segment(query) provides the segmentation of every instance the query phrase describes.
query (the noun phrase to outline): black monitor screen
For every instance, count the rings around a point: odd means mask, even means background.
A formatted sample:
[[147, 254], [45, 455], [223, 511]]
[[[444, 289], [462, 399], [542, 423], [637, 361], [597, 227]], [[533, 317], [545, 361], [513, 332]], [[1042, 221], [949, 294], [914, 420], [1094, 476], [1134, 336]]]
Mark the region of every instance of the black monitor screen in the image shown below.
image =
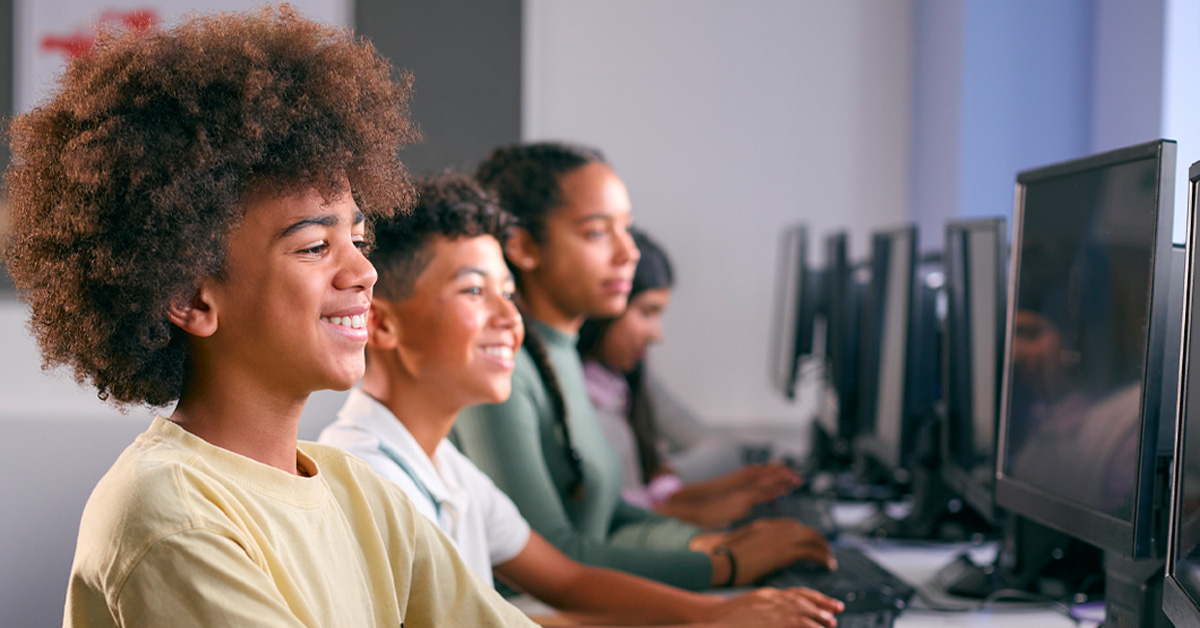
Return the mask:
[[862, 311], [857, 434], [855, 440], [856, 454], [880, 464], [890, 471], [904, 471], [906, 422], [909, 401], [910, 349], [917, 253], [917, 232], [914, 226], [874, 234], [870, 285]]
[[1041, 181], [1027, 185], [1012, 355], [1012, 377], [1007, 470], [1012, 478], [1128, 522], [1132, 516], [1142, 380], [1145, 362], [1158, 185], [1156, 163], [1152, 158]]
[[1003, 218], [954, 223], [947, 227], [944, 257], [947, 301], [948, 305], [945, 376], [946, 421], [943, 445], [944, 460], [943, 471], [949, 484], [986, 517], [993, 517], [992, 498], [995, 469], [995, 453], [1007, 296], [1006, 273], [1006, 237]]
[[856, 293], [852, 268], [849, 263], [848, 244], [848, 234], [842, 232], [827, 237], [825, 244], [826, 261], [825, 276], [827, 299], [825, 315], [825, 354], [827, 361], [827, 377], [834, 398], [819, 418], [823, 428], [828, 435], [844, 439], [852, 438], [853, 409], [857, 363], [858, 304], [854, 298]]
[[1011, 313], [1008, 324], [996, 494], [997, 505], [1129, 559], [1149, 558], [1156, 550], [1154, 505], [1162, 500], [1156, 493], [1161, 411], [1174, 409], [1174, 396], [1167, 391], [1169, 352], [1178, 350], [1178, 337], [1169, 338], [1172, 255], [1170, 236], [1175, 143], [1162, 139], [1018, 174], [1017, 183]]

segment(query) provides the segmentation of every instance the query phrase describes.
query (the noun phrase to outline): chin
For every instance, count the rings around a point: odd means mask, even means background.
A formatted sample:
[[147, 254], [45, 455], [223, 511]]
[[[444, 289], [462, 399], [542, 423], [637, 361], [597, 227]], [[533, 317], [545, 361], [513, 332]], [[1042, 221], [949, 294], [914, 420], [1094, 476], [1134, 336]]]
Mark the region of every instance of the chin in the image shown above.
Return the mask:
[[511, 382], [507, 385], [503, 386], [498, 386], [492, 390], [491, 398], [485, 402], [494, 404], [506, 402], [511, 394]]
[[589, 315], [595, 317], [617, 317], [624, 313], [627, 308], [628, 302], [627, 296], [615, 299], [608, 299], [603, 302]]

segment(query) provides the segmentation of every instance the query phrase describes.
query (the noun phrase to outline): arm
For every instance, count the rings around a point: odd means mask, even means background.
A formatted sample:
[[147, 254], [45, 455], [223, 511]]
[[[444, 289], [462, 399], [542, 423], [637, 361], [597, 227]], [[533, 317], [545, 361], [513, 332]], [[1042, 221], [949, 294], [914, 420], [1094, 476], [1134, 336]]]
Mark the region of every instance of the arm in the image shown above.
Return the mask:
[[[529, 383], [514, 375], [514, 391], [505, 404], [478, 406], [467, 409], [460, 415], [455, 428], [462, 451], [512, 499], [524, 517], [548, 542], [573, 559], [586, 564], [618, 569], [678, 586], [694, 589], [707, 588], [711, 583], [711, 563], [706, 555], [689, 551], [681, 544], [677, 550], [649, 550], [644, 547], [621, 547], [609, 542], [596, 539], [577, 530], [565, 511], [563, 498], [547, 464], [542, 449], [539, 421], [539, 409]], [[631, 517], [642, 521], [656, 516], [642, 512]]]
[[841, 611], [840, 603], [814, 592], [797, 590], [787, 591], [759, 590], [727, 600], [717, 596], [689, 592], [616, 571], [585, 566], [572, 561], [536, 534], [532, 534], [526, 547], [514, 558], [496, 567], [496, 574], [507, 582], [523, 589], [544, 602], [585, 623], [609, 622], [626, 625], [635, 623], [655, 625], [673, 623], [703, 625], [831, 626], [834, 613]]
[[687, 591], [614, 570], [586, 566], [572, 560], [555, 548], [538, 534], [532, 533], [527, 544], [516, 557], [495, 567], [495, 573], [506, 582], [527, 592], [545, 603], [588, 623], [600, 622], [661, 624], [674, 622], [687, 623], [709, 618], [713, 610], [724, 601], [720, 597]]

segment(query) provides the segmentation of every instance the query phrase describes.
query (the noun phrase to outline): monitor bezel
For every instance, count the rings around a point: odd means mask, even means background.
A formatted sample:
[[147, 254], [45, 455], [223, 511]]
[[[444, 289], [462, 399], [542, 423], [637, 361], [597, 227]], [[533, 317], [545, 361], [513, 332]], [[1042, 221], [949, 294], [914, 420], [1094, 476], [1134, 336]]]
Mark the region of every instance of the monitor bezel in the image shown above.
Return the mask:
[[[871, 302], [873, 333], [873, 359], [870, 364], [873, 371], [869, 382], [863, 382], [860, 375], [860, 394], [865, 391], [869, 402], [870, 425], [858, 425], [853, 447], [857, 455], [868, 457], [894, 473], [905, 465], [904, 455], [909, 435], [905, 424], [910, 420], [911, 396], [908, 374], [913, 365], [914, 310], [918, 302], [917, 287], [917, 269], [920, 264], [918, 233], [916, 225], [911, 224], [873, 233]], [[901, 234], [908, 237], [910, 250], [907, 278], [908, 306], [905, 310], [904, 379], [901, 383], [900, 418], [899, 434], [896, 442], [891, 442], [879, 435], [879, 389], [882, 369], [883, 327], [882, 311], [885, 306], [887, 294], [877, 281], [880, 276], [887, 277], [891, 258], [880, 253], [890, 253], [890, 248]]]
[[[954, 315], [955, 303], [948, 295], [952, 283], [951, 240], [960, 238], [965, 243], [975, 230], [988, 230], [994, 235], [998, 261], [996, 269], [996, 320], [1003, 326], [996, 336], [996, 356], [1004, 356], [1008, 291], [1006, 272], [1007, 268], [1006, 255], [1008, 239], [1005, 219], [999, 217], [948, 222], [946, 229], [944, 252], [944, 272], [946, 277], [947, 295], [946, 339], [944, 345], [943, 394], [945, 398], [945, 422], [940, 435], [941, 471], [943, 482], [990, 523], [996, 523], [998, 512], [995, 501], [994, 478], [997, 465], [997, 452], [999, 421], [999, 404], [1004, 366], [1003, 360], [998, 360], [996, 377], [997, 401], [993, 422], [992, 457], [990, 463], [990, 480], [985, 483], [981, 482], [964, 467], [956, 463], [950, 454], [951, 448], [949, 426], [951, 406], [949, 396], [953, 387], [949, 381], [953, 374], [950, 364], [951, 340], [960, 317]], [[970, 379], [966, 395], [971, 396]], [[971, 419], [971, 429], [974, 430], [974, 423]]]
[[1172, 472], [1169, 511], [1168, 538], [1163, 599], [1163, 610], [1174, 623], [1182, 625], [1200, 625], [1200, 602], [1186, 591], [1176, 574], [1182, 535], [1190, 539], [1189, 546], [1200, 541], [1200, 512], [1189, 521], [1182, 521], [1182, 500], [1183, 464], [1186, 438], [1188, 389], [1187, 380], [1192, 326], [1190, 322], [1193, 314], [1200, 314], [1200, 308], [1193, 308], [1194, 281], [1198, 260], [1194, 257], [1200, 250], [1193, 246], [1197, 240], [1200, 221], [1196, 220], [1200, 190], [1200, 160], [1189, 166], [1187, 229], [1185, 248], [1186, 265], [1183, 312], [1183, 325], [1175, 422], [1176, 434]]
[[[996, 501], [998, 506], [1056, 529], [1102, 549], [1135, 559], [1153, 557], [1153, 494], [1158, 448], [1159, 409], [1161, 404], [1163, 349], [1161, 344], [1167, 323], [1170, 272], [1171, 237], [1176, 143], [1171, 140], [1158, 140], [1018, 173], [1016, 187], [1003, 380], [997, 454]], [[1154, 235], [1152, 248], [1149, 314], [1139, 415], [1140, 425], [1134, 484], [1134, 508], [1130, 522], [1060, 498], [1047, 491], [1011, 477], [1007, 474], [1008, 407], [1011, 395], [1012, 353], [1016, 300], [1020, 285], [1020, 255], [1024, 215], [1024, 198], [1027, 185], [1084, 171], [1149, 159], [1156, 160], [1159, 172]]]

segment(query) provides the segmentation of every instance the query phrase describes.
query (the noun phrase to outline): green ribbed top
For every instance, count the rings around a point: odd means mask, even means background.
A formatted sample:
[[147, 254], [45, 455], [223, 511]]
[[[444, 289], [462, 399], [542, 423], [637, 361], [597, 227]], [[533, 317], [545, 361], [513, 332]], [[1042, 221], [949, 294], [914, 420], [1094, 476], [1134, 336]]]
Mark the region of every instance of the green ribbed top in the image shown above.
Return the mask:
[[693, 590], [710, 588], [712, 563], [706, 555], [688, 550], [686, 545], [700, 530], [694, 526], [629, 505], [621, 499], [622, 472], [618, 456], [608, 444], [596, 418], [586, 390], [581, 361], [575, 346], [576, 338], [529, 319], [529, 330], [541, 336], [564, 396], [572, 442], [582, 457], [583, 485], [579, 497], [565, 495], [572, 478], [566, 446], [557, 430], [553, 403], [528, 351], [523, 347], [516, 356], [512, 395], [506, 403], [475, 406], [461, 412], [451, 437], [467, 456], [510, 496], [532, 528], [571, 558], [586, 564], [616, 569]]

